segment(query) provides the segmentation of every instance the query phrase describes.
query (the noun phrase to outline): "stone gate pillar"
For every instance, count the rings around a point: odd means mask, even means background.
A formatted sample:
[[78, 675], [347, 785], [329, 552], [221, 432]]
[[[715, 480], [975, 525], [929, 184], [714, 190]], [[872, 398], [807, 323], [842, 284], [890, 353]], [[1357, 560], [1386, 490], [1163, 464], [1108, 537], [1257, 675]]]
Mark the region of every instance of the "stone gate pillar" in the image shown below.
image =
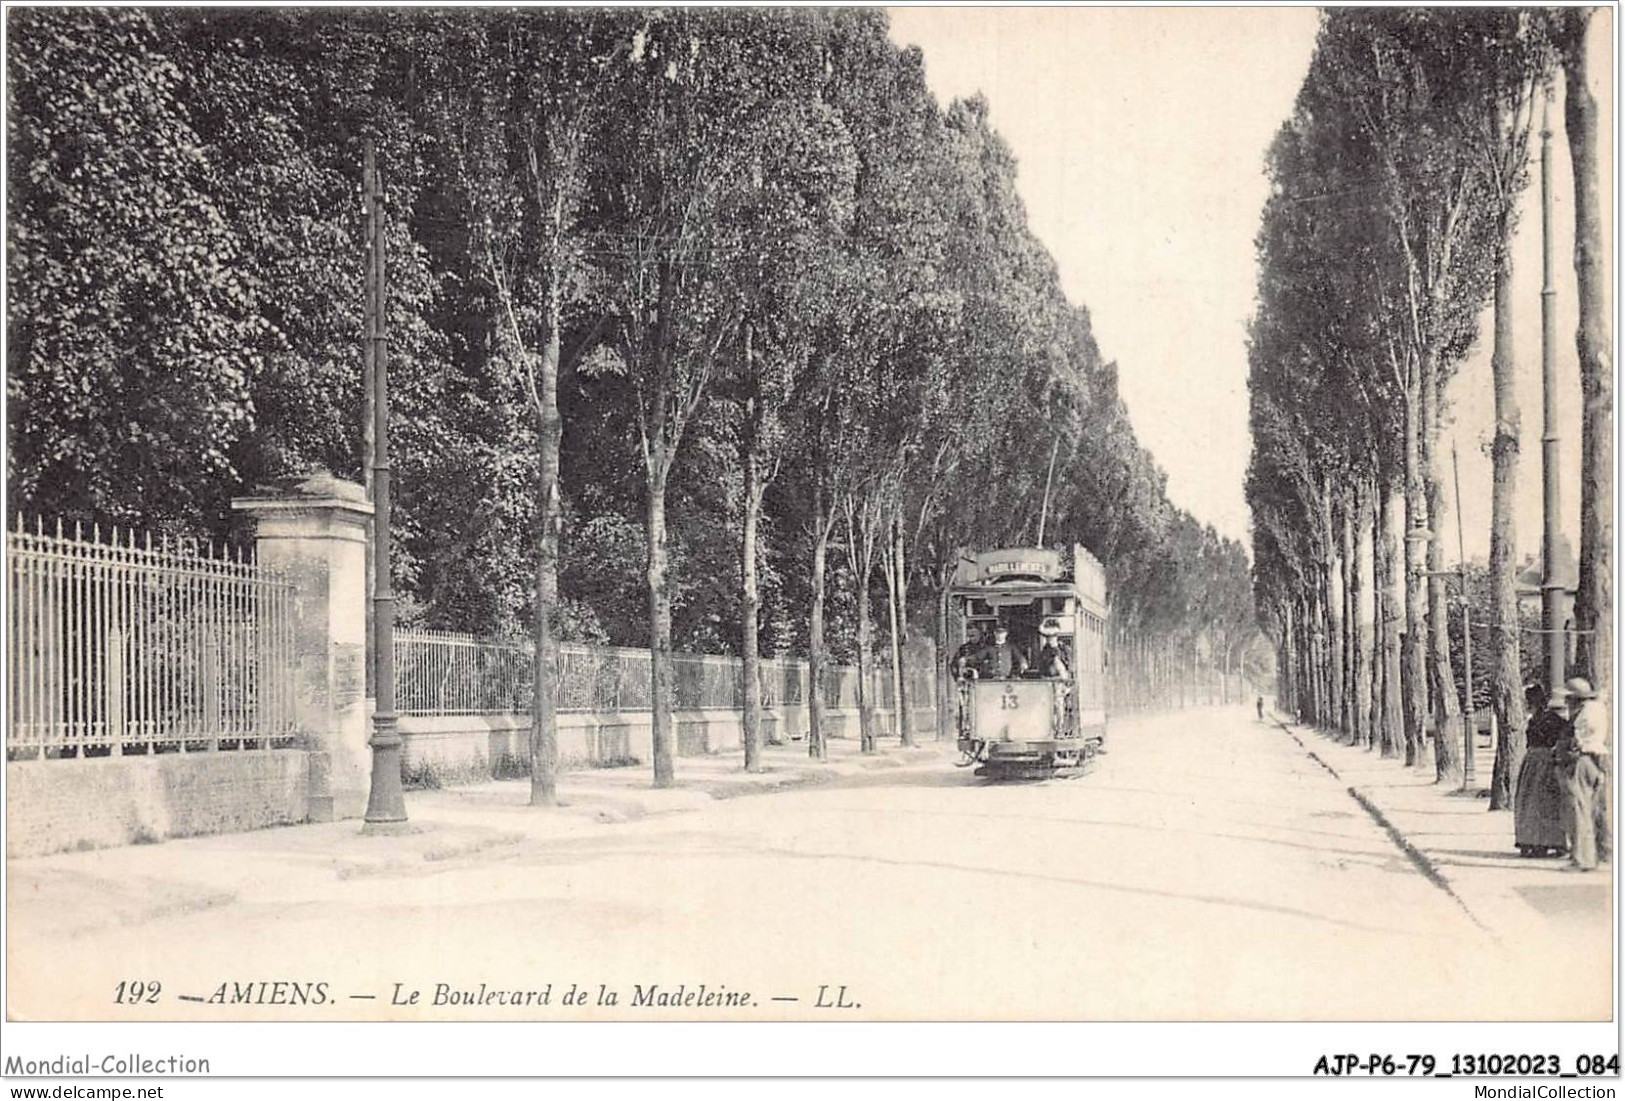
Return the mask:
[[365, 590], [367, 527], [373, 508], [360, 485], [321, 472], [278, 485], [258, 496], [233, 499], [232, 507], [248, 515], [255, 525], [256, 560], [261, 565], [284, 570], [295, 586], [296, 713], [300, 732], [310, 753], [309, 821], [321, 822], [364, 815], [371, 771], [364, 695], [366, 621]]

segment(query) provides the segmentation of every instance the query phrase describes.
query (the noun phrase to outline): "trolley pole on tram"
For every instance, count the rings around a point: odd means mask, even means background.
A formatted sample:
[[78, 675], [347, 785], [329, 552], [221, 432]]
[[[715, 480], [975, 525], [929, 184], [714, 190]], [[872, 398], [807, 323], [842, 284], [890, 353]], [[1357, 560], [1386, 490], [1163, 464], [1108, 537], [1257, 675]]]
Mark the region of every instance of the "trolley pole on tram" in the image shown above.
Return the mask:
[[386, 342], [385, 238], [382, 189], [379, 184], [374, 144], [370, 137], [365, 143], [364, 190], [369, 246], [366, 267], [365, 338], [371, 351], [374, 381], [374, 570], [373, 631], [376, 698], [371, 739], [372, 769], [364, 832], [394, 832], [407, 821], [400, 771], [401, 740], [395, 708], [393, 648], [394, 601], [391, 583], [391, 467], [389, 453], [389, 408]]

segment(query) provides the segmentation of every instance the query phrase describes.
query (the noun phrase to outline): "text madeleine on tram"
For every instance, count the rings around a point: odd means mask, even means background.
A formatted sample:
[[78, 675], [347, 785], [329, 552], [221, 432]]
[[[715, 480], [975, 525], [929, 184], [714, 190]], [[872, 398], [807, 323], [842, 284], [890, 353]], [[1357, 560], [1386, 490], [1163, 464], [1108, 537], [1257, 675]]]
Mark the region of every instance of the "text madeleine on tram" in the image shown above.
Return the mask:
[[1104, 748], [1106, 725], [1105, 700], [1107, 599], [1103, 567], [1083, 546], [1073, 546], [1070, 564], [1061, 550], [1016, 548], [961, 553], [950, 593], [952, 623], [961, 641], [951, 663], [957, 686], [958, 747], [966, 756], [964, 765], [979, 764], [977, 774], [991, 778], [1040, 778], [1077, 771]]

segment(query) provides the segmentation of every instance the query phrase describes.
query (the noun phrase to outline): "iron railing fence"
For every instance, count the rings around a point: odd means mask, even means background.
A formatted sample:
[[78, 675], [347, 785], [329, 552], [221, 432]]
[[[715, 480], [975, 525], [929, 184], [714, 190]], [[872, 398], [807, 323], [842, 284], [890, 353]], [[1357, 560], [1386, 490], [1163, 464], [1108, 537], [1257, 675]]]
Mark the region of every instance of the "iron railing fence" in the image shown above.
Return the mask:
[[[531, 707], [531, 647], [528, 640], [495, 640], [462, 633], [414, 630], [395, 634], [397, 712], [416, 715], [446, 715], [526, 712]], [[555, 688], [556, 707], [569, 712], [645, 711], [651, 707], [651, 664], [648, 650], [561, 642]], [[674, 705], [679, 710], [743, 707], [743, 662], [738, 657], [674, 653]], [[763, 707], [805, 706], [808, 695], [808, 665], [803, 659], [763, 658], [759, 667]], [[851, 666], [831, 664], [825, 671], [824, 704], [835, 709], [857, 707], [857, 669]], [[932, 705], [930, 669], [911, 669], [907, 675], [917, 709]], [[882, 666], [873, 671], [877, 707], [890, 708], [892, 691], [889, 671]]]
[[30, 532], [21, 517], [5, 539], [8, 598], [7, 677], [7, 759], [56, 759], [155, 753], [280, 748], [296, 743], [293, 585], [241, 556], [192, 543], [138, 541], [133, 532], [76, 529], [66, 536], [59, 523], [51, 534], [38, 519]]
[[[905, 666], [903, 676], [907, 695], [911, 708], [917, 712], [923, 709], [929, 710], [935, 707], [935, 682], [933, 669], [925, 665]], [[884, 711], [894, 708], [894, 689], [889, 658], [882, 658], [875, 675], [876, 682], [876, 706]]]

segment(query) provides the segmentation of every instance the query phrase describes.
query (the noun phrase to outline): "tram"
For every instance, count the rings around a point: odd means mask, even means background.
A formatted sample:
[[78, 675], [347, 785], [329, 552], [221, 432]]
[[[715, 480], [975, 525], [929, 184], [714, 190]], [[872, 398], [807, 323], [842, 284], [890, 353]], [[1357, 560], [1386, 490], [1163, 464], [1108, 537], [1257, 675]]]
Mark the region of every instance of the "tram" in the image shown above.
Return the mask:
[[1045, 778], [1081, 772], [1106, 743], [1106, 630], [1109, 614], [1103, 566], [1081, 546], [1074, 546], [1069, 559], [1063, 551], [1039, 548], [1008, 548], [975, 553], [962, 550], [949, 594], [951, 623], [960, 643], [952, 663], [956, 680], [958, 745], [966, 766], [977, 765], [977, 775], [993, 779]]

